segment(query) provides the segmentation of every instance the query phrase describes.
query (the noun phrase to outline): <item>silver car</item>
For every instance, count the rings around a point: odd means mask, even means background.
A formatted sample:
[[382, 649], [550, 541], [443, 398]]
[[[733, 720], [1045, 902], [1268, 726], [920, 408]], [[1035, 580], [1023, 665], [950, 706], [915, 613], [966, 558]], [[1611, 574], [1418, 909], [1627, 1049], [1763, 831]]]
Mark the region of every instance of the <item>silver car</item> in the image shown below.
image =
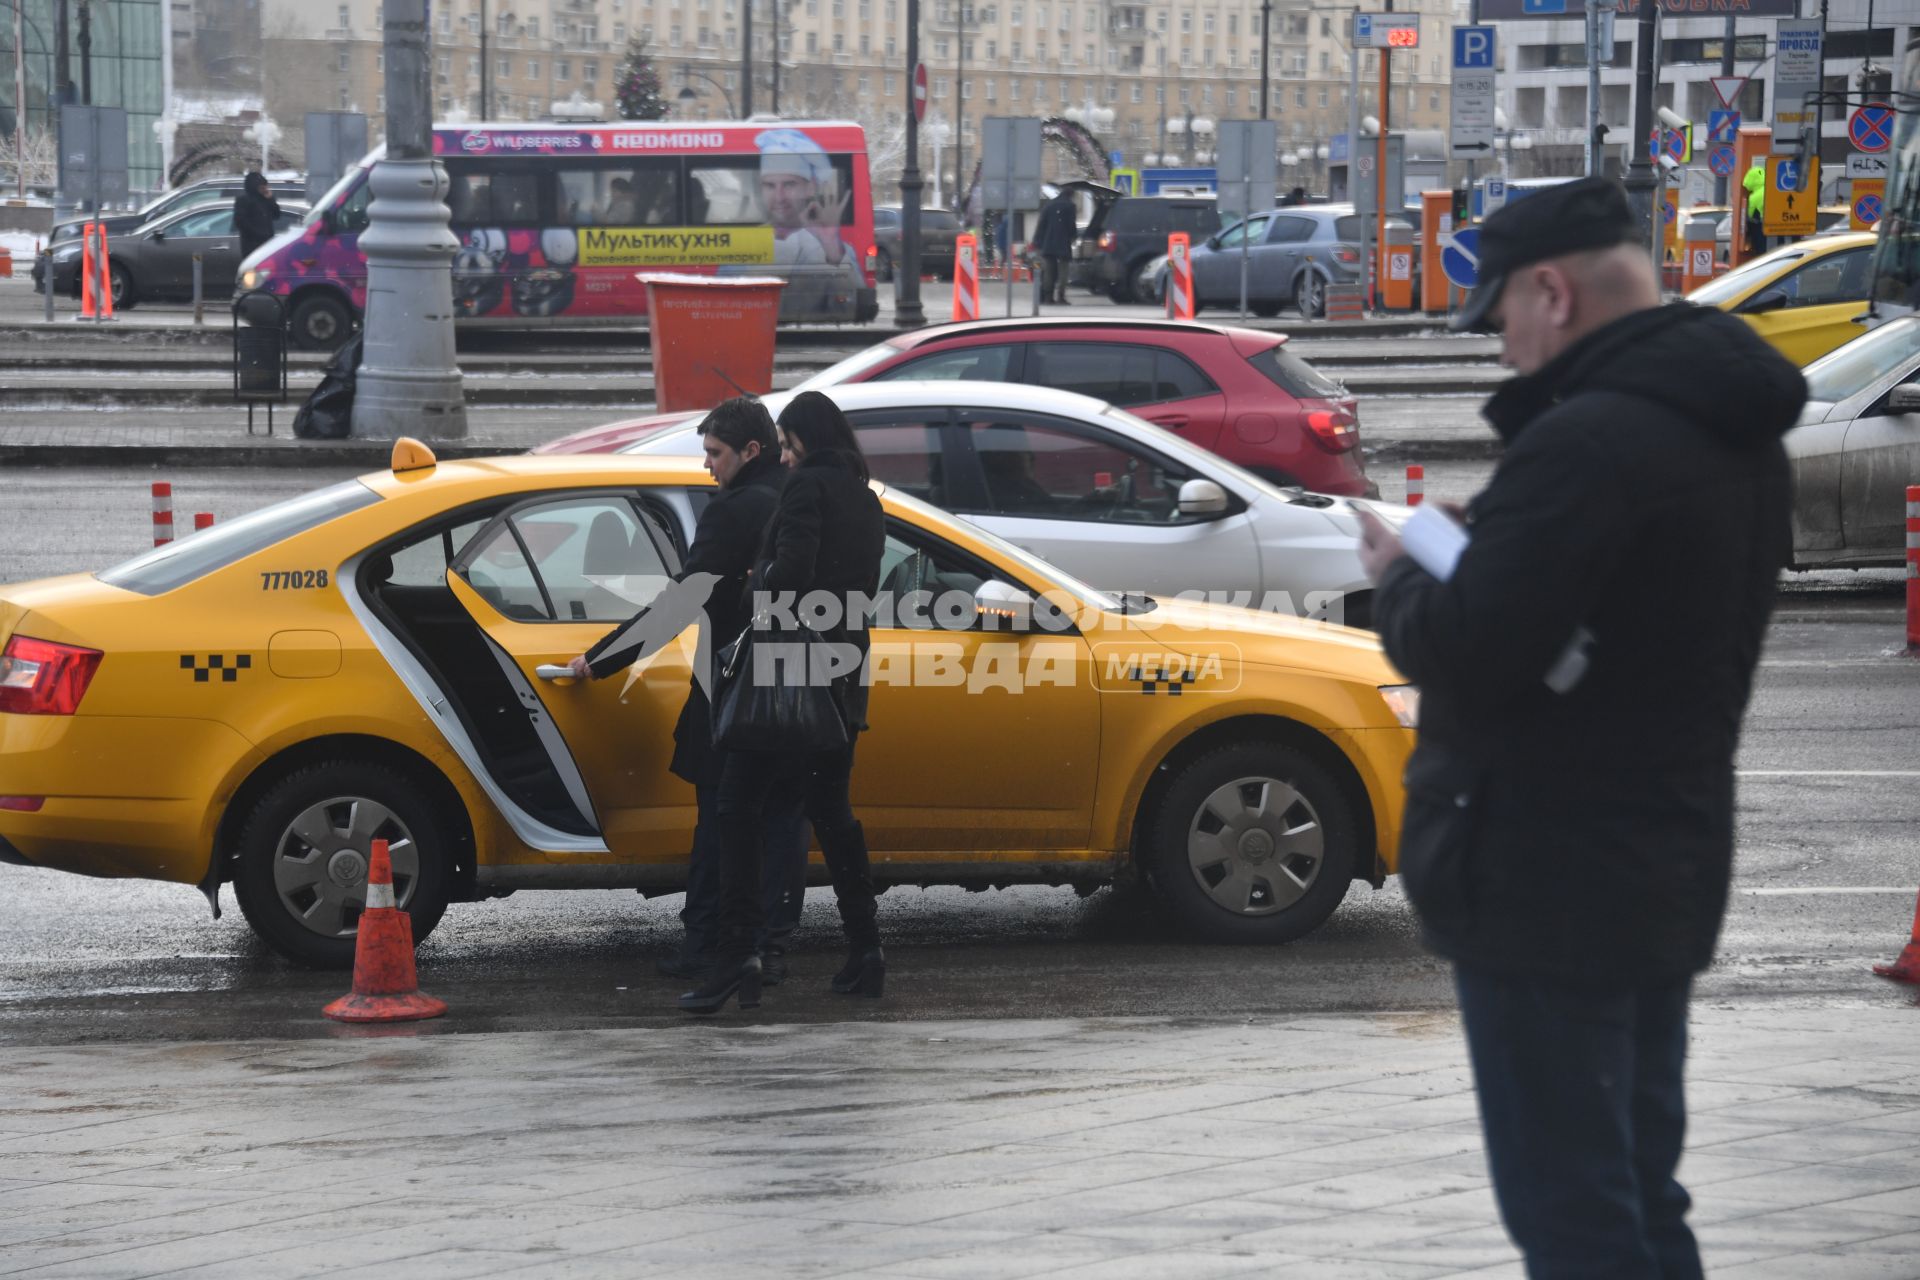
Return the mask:
[[1805, 367], [1810, 396], [1799, 423], [1785, 438], [1795, 480], [1794, 561], [1797, 568], [1895, 566], [1903, 564], [1905, 551], [1905, 486], [1920, 480], [1920, 315], [1897, 318], [1856, 338]]
[[[1290, 305], [1306, 319], [1325, 316], [1327, 287], [1363, 282], [1365, 224], [1352, 205], [1293, 205], [1256, 214], [1191, 247], [1195, 311], [1207, 308], [1238, 309], [1244, 237], [1250, 311], [1268, 318]], [[1165, 255], [1147, 269], [1154, 282], [1153, 296], [1165, 301]], [[1389, 228], [1409, 228], [1404, 219], [1389, 214]]]

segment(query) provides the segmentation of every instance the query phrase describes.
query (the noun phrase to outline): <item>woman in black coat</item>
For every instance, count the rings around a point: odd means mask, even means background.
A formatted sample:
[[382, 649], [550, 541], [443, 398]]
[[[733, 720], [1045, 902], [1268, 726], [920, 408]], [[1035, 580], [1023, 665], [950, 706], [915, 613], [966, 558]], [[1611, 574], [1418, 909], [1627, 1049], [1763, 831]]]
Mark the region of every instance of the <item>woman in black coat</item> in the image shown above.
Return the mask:
[[[865, 727], [867, 692], [863, 669], [835, 680], [835, 695], [849, 732], [847, 746], [829, 752], [727, 752], [718, 788], [717, 804], [721, 862], [721, 955], [710, 981], [678, 998], [681, 1009], [695, 1013], [717, 1013], [736, 992], [742, 1008], [759, 1004], [762, 962], [753, 947], [763, 909], [759, 881], [764, 810], [768, 797], [787, 784], [804, 788], [804, 806], [827, 863], [849, 947], [848, 961], [830, 983], [835, 992], [877, 997], [882, 993], [885, 973], [865, 834], [850, 805], [850, 780], [857, 732]], [[796, 397], [779, 416], [782, 459], [791, 470], [770, 524], [752, 586], [770, 597], [826, 592], [840, 600], [843, 623], [822, 640], [855, 645], [864, 659], [868, 646], [866, 619], [853, 613], [849, 596], [871, 598], [877, 591], [886, 535], [881, 505], [870, 487], [867, 463], [846, 418], [826, 395], [809, 391]]]

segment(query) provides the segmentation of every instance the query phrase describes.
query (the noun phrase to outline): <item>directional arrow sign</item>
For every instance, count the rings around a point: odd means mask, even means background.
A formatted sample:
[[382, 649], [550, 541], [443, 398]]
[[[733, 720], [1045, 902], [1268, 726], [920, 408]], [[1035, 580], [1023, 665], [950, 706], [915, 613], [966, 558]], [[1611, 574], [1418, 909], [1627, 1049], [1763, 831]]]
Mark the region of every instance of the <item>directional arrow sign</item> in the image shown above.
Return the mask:
[[1489, 25], [1455, 27], [1452, 34], [1452, 67], [1450, 129], [1450, 155], [1482, 154], [1492, 150], [1496, 131], [1495, 109], [1496, 83], [1495, 28]]
[[1455, 232], [1445, 240], [1442, 251], [1442, 268], [1449, 281], [1461, 288], [1470, 289], [1477, 284], [1479, 255], [1478, 248], [1479, 230], [1467, 228]]

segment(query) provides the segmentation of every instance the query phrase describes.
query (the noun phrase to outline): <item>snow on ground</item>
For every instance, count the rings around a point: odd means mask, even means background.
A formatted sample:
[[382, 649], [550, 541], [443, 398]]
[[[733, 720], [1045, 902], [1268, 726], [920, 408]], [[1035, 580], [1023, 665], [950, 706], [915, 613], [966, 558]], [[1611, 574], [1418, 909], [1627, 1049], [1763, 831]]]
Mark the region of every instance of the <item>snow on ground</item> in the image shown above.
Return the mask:
[[0, 231], [0, 247], [6, 248], [14, 259], [16, 271], [29, 269], [34, 258], [38, 246], [43, 246], [46, 240], [46, 236], [28, 232], [12, 231]]

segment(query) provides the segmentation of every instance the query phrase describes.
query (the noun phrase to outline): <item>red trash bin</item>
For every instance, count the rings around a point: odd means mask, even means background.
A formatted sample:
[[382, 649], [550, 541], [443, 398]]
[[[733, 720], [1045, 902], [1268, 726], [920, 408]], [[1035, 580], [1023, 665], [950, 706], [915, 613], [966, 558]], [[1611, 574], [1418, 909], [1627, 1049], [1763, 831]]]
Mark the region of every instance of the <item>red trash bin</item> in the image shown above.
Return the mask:
[[784, 280], [771, 277], [729, 277], [668, 273], [639, 273], [637, 278], [646, 286], [657, 408], [662, 413], [706, 409], [741, 393], [761, 395], [771, 390], [777, 320]]

